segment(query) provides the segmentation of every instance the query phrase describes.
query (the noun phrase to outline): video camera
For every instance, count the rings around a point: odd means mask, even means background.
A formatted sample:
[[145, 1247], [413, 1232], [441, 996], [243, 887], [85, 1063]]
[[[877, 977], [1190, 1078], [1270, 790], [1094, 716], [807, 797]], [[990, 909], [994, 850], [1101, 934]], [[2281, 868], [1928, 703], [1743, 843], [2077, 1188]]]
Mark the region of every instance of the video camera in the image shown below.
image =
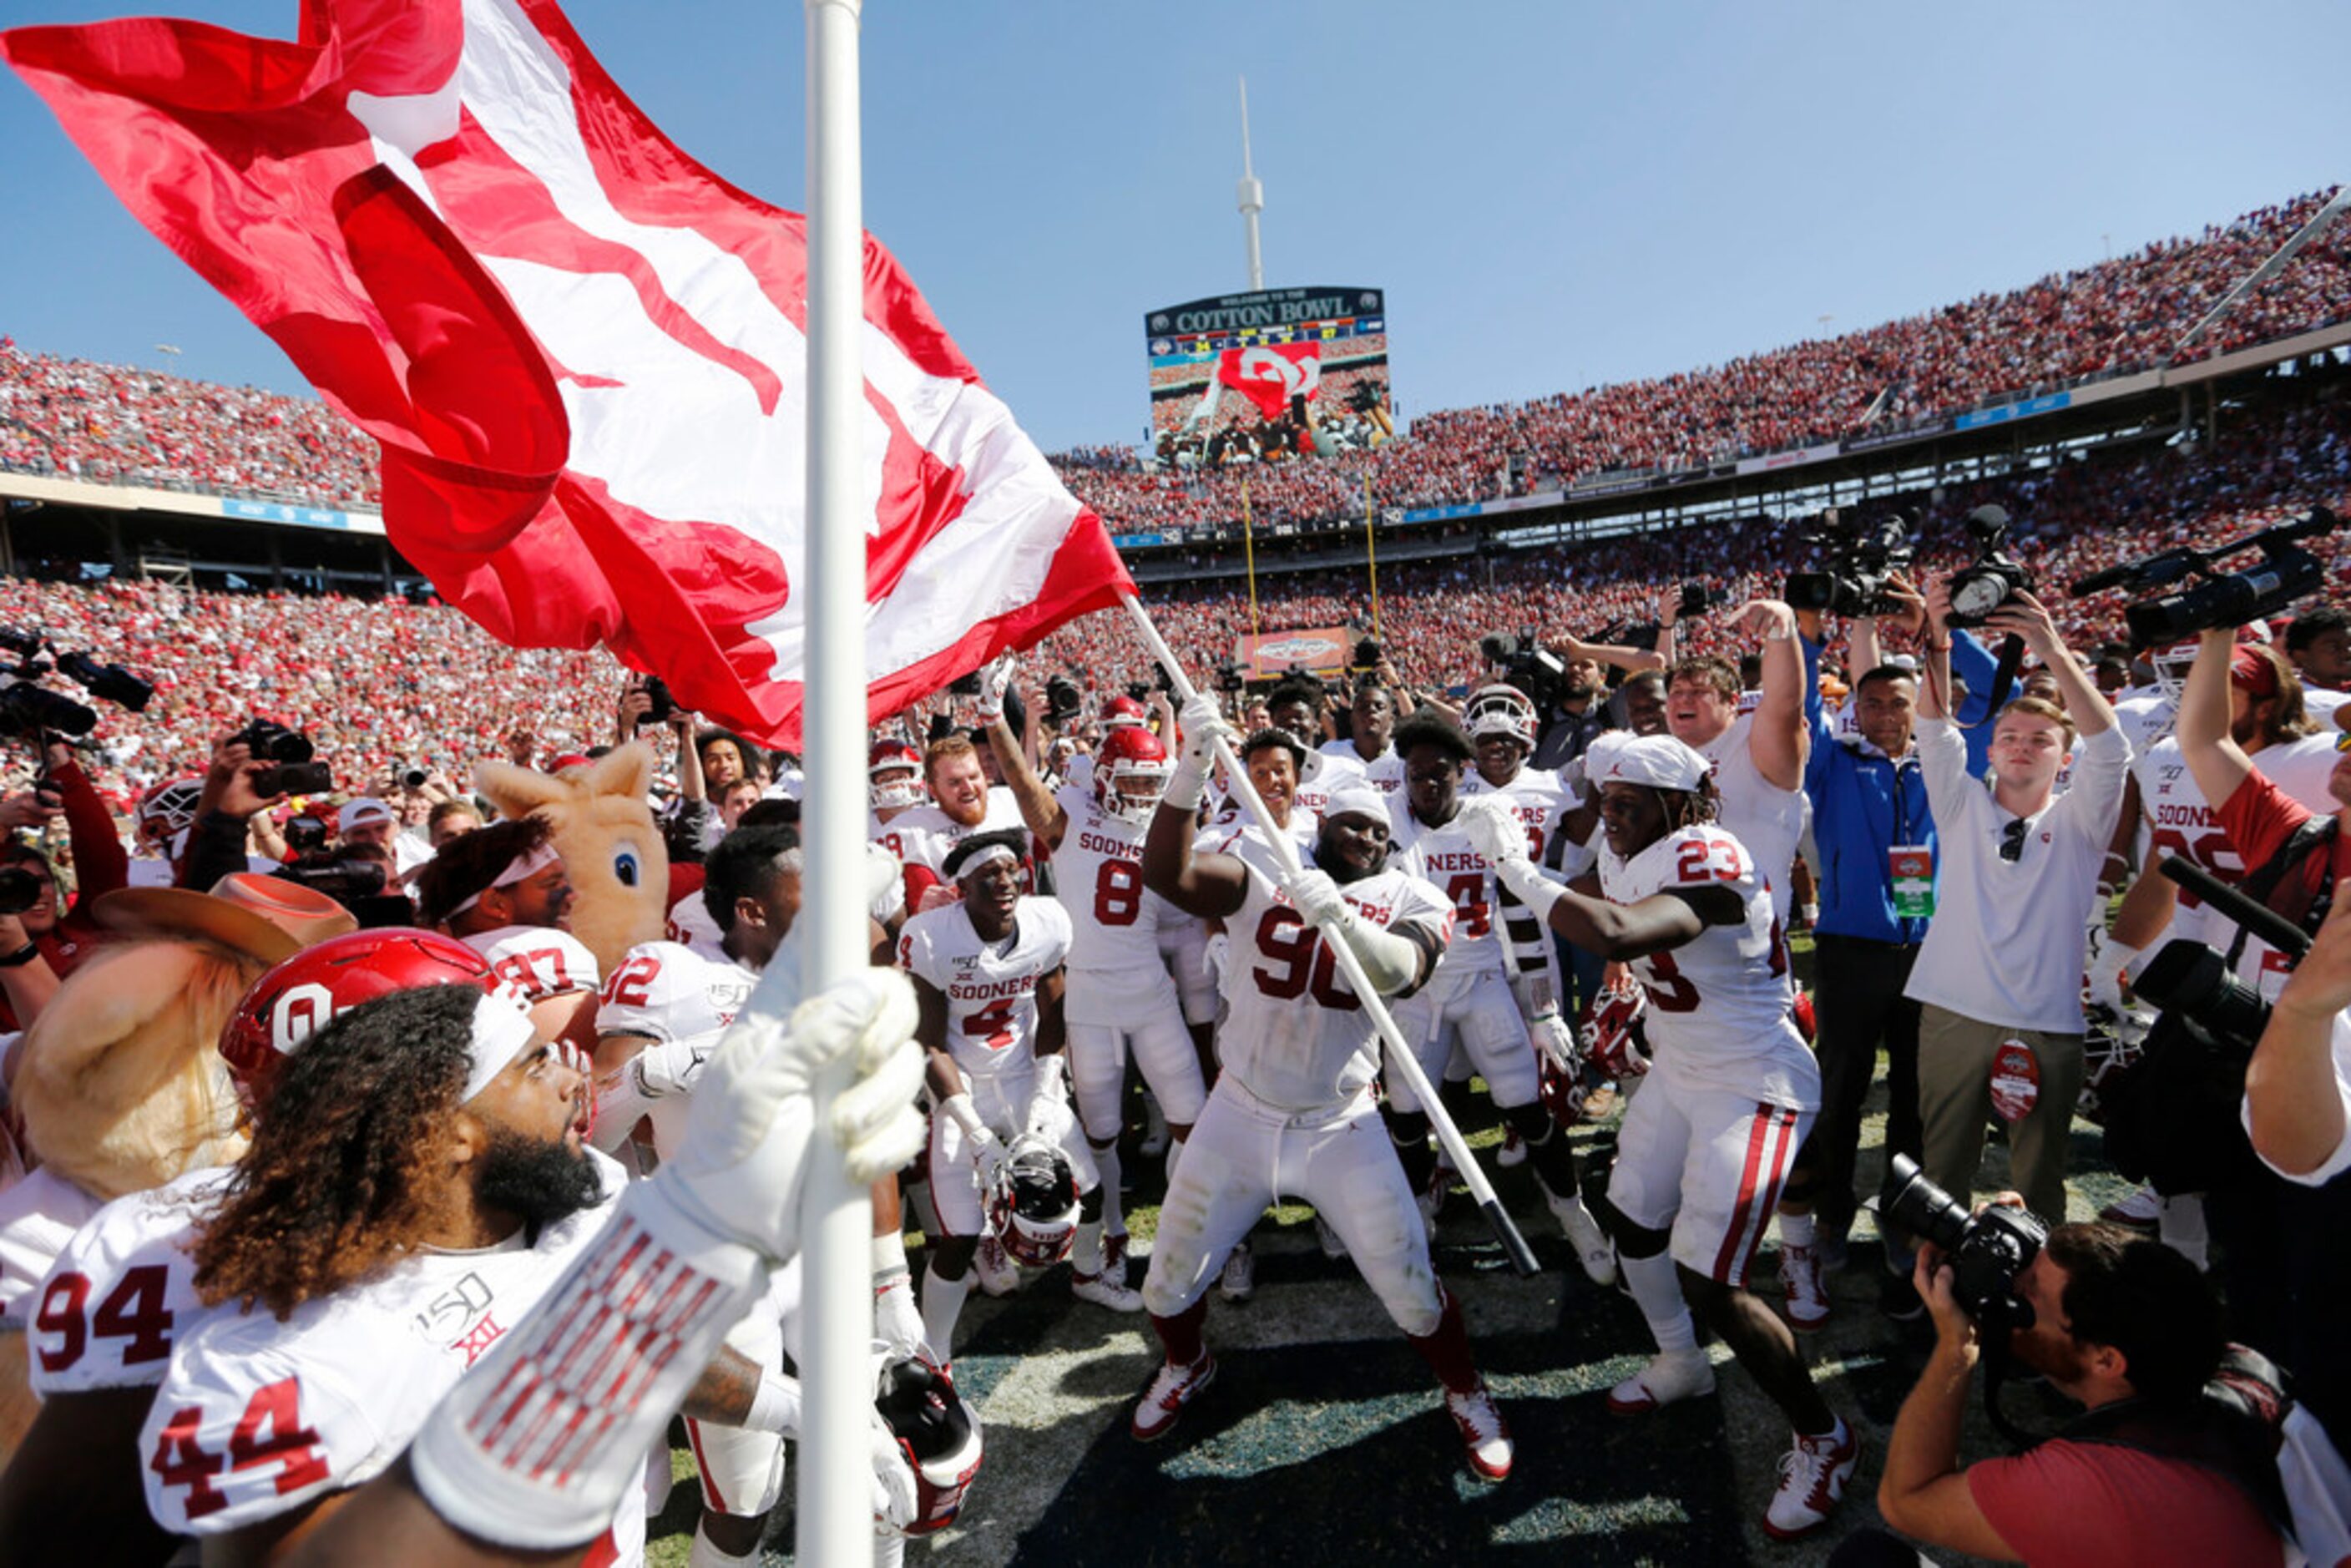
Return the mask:
[[1879, 1212], [1909, 1232], [1943, 1249], [1954, 1270], [1954, 1295], [1966, 1313], [1979, 1323], [2006, 1329], [2030, 1328], [2034, 1321], [2033, 1309], [2016, 1293], [2015, 1281], [2038, 1255], [2048, 1236], [2048, 1225], [2029, 1211], [1995, 1203], [1973, 1214], [1925, 1176], [1916, 1161], [1899, 1153], [1892, 1155]]
[[2034, 583], [2028, 570], [2001, 552], [2007, 538], [2010, 517], [2004, 507], [1988, 504], [1968, 513], [1963, 525], [1978, 542], [1978, 559], [1951, 577], [1948, 589], [1950, 605], [1949, 625], [1960, 629], [1980, 626], [2021, 591], [2030, 591]]
[[[2124, 616], [2135, 642], [2142, 646], [2161, 647], [2208, 630], [2237, 626], [2276, 612], [2324, 588], [2325, 566], [2300, 542], [2333, 533], [2338, 521], [2329, 509], [2320, 506], [2294, 521], [2262, 529], [2204, 551], [2185, 546], [2094, 573], [2072, 582], [2070, 592], [2078, 599], [2119, 587], [2135, 595], [2157, 594], [2126, 605]], [[2261, 550], [2261, 562], [2238, 572], [2215, 571], [2216, 563], [2249, 549]], [[2158, 592], [2191, 579], [2200, 579], [2184, 589]]]
[[262, 795], [326, 793], [333, 789], [332, 774], [326, 764], [316, 762], [313, 743], [305, 736], [274, 721], [256, 717], [223, 741], [223, 745], [245, 745], [255, 758], [271, 764], [254, 777], [254, 789]]
[[1819, 611], [1848, 617], [1898, 614], [1903, 605], [1886, 593], [1886, 580], [1891, 573], [1909, 567], [1916, 552], [1911, 535], [1912, 518], [1901, 512], [1891, 513], [1875, 524], [1865, 524], [1836, 508], [1828, 508], [1803, 520], [1798, 527], [1798, 539], [1813, 549], [1820, 569], [1789, 575], [1783, 589], [1783, 599], [1792, 609]]
[[1551, 712], [1564, 691], [1566, 665], [1559, 655], [1541, 646], [1533, 627], [1522, 628], [1517, 634], [1489, 633], [1479, 638], [1479, 649], [1487, 664], [1503, 673], [1504, 680], [1526, 694], [1539, 716]]
[[639, 729], [665, 724], [676, 710], [674, 699], [664, 681], [660, 676], [648, 676], [642, 688], [651, 700], [647, 710], [634, 717], [634, 727]]
[[17, 655], [16, 664], [0, 666], [6, 684], [0, 686], [0, 727], [11, 728], [38, 744], [49, 733], [77, 738], [88, 736], [98, 721], [96, 710], [37, 683], [54, 670], [101, 700], [134, 712], [143, 711], [153, 687], [118, 664], [102, 664], [87, 653], [57, 651], [45, 634], [0, 626], [0, 648]]

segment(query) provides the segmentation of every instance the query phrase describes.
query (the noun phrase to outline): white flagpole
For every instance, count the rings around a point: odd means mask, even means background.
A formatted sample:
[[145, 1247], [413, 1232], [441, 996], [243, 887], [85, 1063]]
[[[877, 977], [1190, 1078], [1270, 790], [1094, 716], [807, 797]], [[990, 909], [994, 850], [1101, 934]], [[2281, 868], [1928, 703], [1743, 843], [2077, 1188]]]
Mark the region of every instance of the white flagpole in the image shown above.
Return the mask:
[[[1405, 1040], [1383, 998], [1369, 983], [1359, 959], [1346, 944], [1332, 937], [1326, 944], [1349, 987], [1382, 1039], [1384, 1069], [1403, 1081], [1417, 1097], [1443, 1150], [1455, 1166], [1520, 1276], [1532, 1278], [1540, 1267], [1526, 1241], [1499, 1200], [1482, 1169]], [[1219, 741], [1217, 750], [1233, 795], [1259, 827], [1286, 872], [1293, 873], [1300, 868], [1296, 850], [1289, 833], [1275, 821], [1231, 748]], [[1196, 689], [1138, 600], [1130, 594], [1121, 598], [1139, 635], [1166, 674], [1179, 705], [1192, 700]]]
[[[862, 0], [807, 0], [809, 417], [805, 565], [798, 580], [809, 608], [809, 647], [804, 665], [805, 875], [796, 934], [806, 932], [802, 982], [809, 996], [868, 965], [864, 857], [866, 678], [863, 640], [866, 520], [878, 498], [863, 493], [862, 455], [863, 274], [859, 45]], [[819, 1082], [818, 1149], [801, 1195], [805, 1334], [800, 1369], [806, 1405], [797, 1453], [797, 1561], [807, 1565], [868, 1563], [872, 1548], [870, 1430], [872, 1408], [870, 1195], [849, 1182], [821, 1112], [846, 1083], [845, 1066]]]

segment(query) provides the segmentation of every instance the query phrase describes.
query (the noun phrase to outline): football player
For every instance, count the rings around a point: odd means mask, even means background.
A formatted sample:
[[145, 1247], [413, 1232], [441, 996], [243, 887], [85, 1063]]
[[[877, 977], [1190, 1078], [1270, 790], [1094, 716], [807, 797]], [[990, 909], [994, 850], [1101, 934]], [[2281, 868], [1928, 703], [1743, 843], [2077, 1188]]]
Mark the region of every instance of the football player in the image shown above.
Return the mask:
[[[1433, 711], [1412, 716], [1395, 728], [1395, 740], [1407, 769], [1406, 808], [1396, 813], [1395, 852], [1399, 868], [1441, 889], [1455, 905], [1453, 934], [1426, 984], [1395, 1008], [1395, 1020], [1432, 1084], [1440, 1080], [1457, 1042], [1530, 1154], [1539, 1186], [1590, 1278], [1612, 1284], [1615, 1270], [1610, 1242], [1581, 1201], [1568, 1140], [1539, 1100], [1538, 1060], [1516, 997], [1492, 864], [1469, 841], [1459, 793], [1473, 744], [1458, 724]], [[1436, 1214], [1436, 1155], [1428, 1142], [1429, 1122], [1409, 1083], [1392, 1076], [1387, 1082], [1390, 1128], [1405, 1170], [1431, 1221]], [[1554, 1005], [1538, 1044], [1563, 1074], [1577, 1067], [1573, 1043]], [[1539, 922], [1528, 917], [1539, 939], [1525, 946], [1540, 972], [1544, 948]], [[1515, 797], [1494, 796], [1512, 809], [1519, 807]]]
[[1434, 887], [1388, 864], [1388, 811], [1376, 790], [1360, 783], [1332, 797], [1308, 869], [1290, 874], [1274, 846], [1253, 824], [1232, 837], [1226, 851], [1195, 852], [1194, 822], [1218, 740], [1232, 737], [1209, 699], [1194, 698], [1182, 716], [1186, 748], [1149, 828], [1143, 862], [1146, 884], [1191, 915], [1226, 921], [1232, 941], [1219, 1075], [1165, 1199], [1144, 1291], [1165, 1357], [1136, 1406], [1130, 1428], [1139, 1441], [1159, 1438], [1214, 1377], [1217, 1364], [1204, 1343], [1205, 1295], [1217, 1264], [1276, 1197], [1307, 1200], [1325, 1218], [1392, 1318], [1438, 1376], [1473, 1474], [1495, 1481], [1508, 1476], [1513, 1457], [1508, 1429], [1472, 1358], [1458, 1304], [1436, 1278], [1419, 1207], [1373, 1099], [1380, 1039], [1328, 944], [1343, 941], [1380, 995], [1406, 997], [1427, 979], [1450, 935], [1452, 907]]
[[1201, 1063], [1185, 1019], [1176, 983], [1158, 954], [1161, 925], [1190, 920], [1143, 885], [1140, 865], [1142, 838], [1170, 770], [1164, 745], [1140, 723], [1106, 731], [1087, 789], [1072, 784], [1050, 792], [1029, 766], [1003, 715], [1001, 696], [1010, 669], [992, 669], [983, 683], [981, 707], [990, 745], [1031, 833], [1050, 851], [1071, 937], [1065, 999], [1069, 1065], [1077, 1110], [1100, 1177], [1108, 1275], [1123, 1284], [1126, 1236], [1119, 1196], [1126, 1067], [1130, 1051], [1166, 1120], [1170, 1136], [1166, 1167], [1172, 1173], [1206, 1097]]
[[1325, 742], [1319, 748], [1323, 756], [1352, 766], [1394, 806], [1404, 789], [1404, 763], [1391, 739], [1397, 722], [1396, 699], [1387, 685], [1377, 674], [1365, 674], [1357, 683], [1351, 705], [1350, 737]]
[[[953, 734], [932, 743], [925, 755], [924, 778], [933, 799], [893, 821], [887, 834], [898, 840], [893, 851], [904, 865], [904, 906], [910, 916], [953, 900], [952, 878], [944, 872], [948, 852], [971, 834], [1019, 828], [1021, 812], [1009, 789], [988, 786], [974, 745], [966, 735]], [[1028, 854], [1024, 847], [1021, 857], [1026, 886]]]
[[[138, 1440], [174, 1344], [206, 1311], [195, 1292], [192, 1250], [197, 1225], [218, 1203], [229, 1167], [211, 1165], [106, 1205], [66, 1243], [41, 1285], [28, 1333], [33, 1388], [43, 1399], [41, 1412], [0, 1481], [0, 1561], [47, 1563], [75, 1552], [106, 1561], [163, 1560], [172, 1546], [145, 1511]], [[394, 990], [442, 983], [489, 989], [494, 978], [479, 954], [444, 936], [393, 927], [347, 934], [313, 946], [266, 971], [237, 1004], [219, 1045], [249, 1125], [266, 1119], [268, 1093], [283, 1061], [335, 1014]]]
[[1609, 1408], [1625, 1415], [1712, 1391], [1715, 1374], [1696, 1341], [1693, 1306], [1793, 1423], [1795, 1441], [1763, 1521], [1767, 1533], [1791, 1540], [1823, 1524], [1858, 1461], [1858, 1439], [1819, 1396], [1788, 1325], [1745, 1284], [1789, 1168], [1819, 1105], [1819, 1070], [1792, 1019], [1786, 956], [1757, 867], [1742, 844], [1712, 822], [1708, 761], [1672, 737], [1599, 736], [1586, 753], [1587, 775], [1599, 790], [1604, 843], [1596, 875], [1576, 892], [1541, 874], [1515, 814], [1482, 800], [1470, 807], [1470, 833], [1505, 882], [1559, 934], [1613, 960], [1628, 960], [1648, 996], [1645, 1024], [1655, 1063], [1626, 1113], [1606, 1197], [1625, 1279], [1660, 1349], [1657, 1357], [1610, 1392]]
[[1069, 1163], [1082, 1205], [1071, 1255], [1073, 1295], [1117, 1312], [1139, 1311], [1140, 1296], [1106, 1272], [1099, 1178], [1064, 1094], [1064, 967], [1071, 939], [1071, 919], [1057, 902], [1021, 895], [1024, 832], [1016, 829], [968, 836], [948, 852], [943, 869], [956, 887], [956, 900], [910, 918], [899, 939], [900, 964], [913, 978], [921, 1012], [918, 1037], [929, 1054], [928, 1082], [934, 1104], [930, 1161], [933, 1197], [942, 1229], [926, 1272], [921, 1309], [932, 1360], [950, 1365], [954, 1326], [970, 1290], [970, 1267], [1010, 1145], [1029, 1136], [1057, 1147]]
[[455, 840], [436, 854], [417, 879], [421, 923], [446, 931], [483, 955], [499, 978], [523, 994], [549, 1036], [575, 1049], [583, 1063], [595, 1047], [595, 1013], [601, 976], [594, 954], [561, 925], [573, 894], [560, 855], [550, 843], [549, 823], [536, 816], [498, 822]]

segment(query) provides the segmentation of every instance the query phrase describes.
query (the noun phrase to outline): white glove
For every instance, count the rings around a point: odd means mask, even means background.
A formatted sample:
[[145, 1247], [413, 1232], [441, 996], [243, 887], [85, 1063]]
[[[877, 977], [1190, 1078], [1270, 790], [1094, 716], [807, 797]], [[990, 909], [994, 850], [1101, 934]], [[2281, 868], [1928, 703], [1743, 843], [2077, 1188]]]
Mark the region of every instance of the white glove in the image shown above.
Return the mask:
[[1354, 915], [1331, 875], [1318, 869], [1304, 869], [1288, 880], [1284, 890], [1301, 915], [1314, 924], [1342, 932], [1354, 922]]
[[1214, 768], [1216, 746], [1219, 738], [1229, 744], [1237, 738], [1235, 730], [1224, 720], [1212, 696], [1197, 694], [1181, 708], [1178, 718], [1183, 737], [1181, 752], [1162, 798], [1164, 803], [1186, 811], [1196, 810]]
[[813, 1081], [836, 1061], [847, 1063], [852, 1078], [831, 1105], [831, 1133], [843, 1150], [849, 1178], [861, 1186], [906, 1163], [921, 1147], [925, 1125], [914, 1105], [927, 1056], [914, 1040], [918, 1010], [910, 982], [894, 969], [862, 969], [795, 1008], [787, 1024], [760, 1007], [760, 991], [789, 988], [792, 954], [770, 965], [745, 1010], [725, 1033], [705, 1070], [713, 1092], [695, 1094], [680, 1154], [663, 1166], [674, 1206], [714, 1234], [752, 1247], [772, 1259], [789, 1258], [798, 1250], [798, 1197], [814, 1127]]
[[714, 1030], [701, 1035], [650, 1044], [632, 1060], [631, 1068], [639, 1092], [651, 1100], [693, 1092], [722, 1039], [722, 1031]]
[[1582, 1071], [1582, 1057], [1573, 1032], [1555, 1009], [1528, 1020], [1529, 1033], [1538, 1049], [1563, 1076], [1573, 1079]]
[[982, 1125], [966, 1129], [965, 1152], [977, 1175], [983, 1189], [991, 1186], [1008, 1154], [1004, 1145], [990, 1129]]
[[1058, 1145], [1070, 1130], [1072, 1113], [1063, 1092], [1063, 1057], [1058, 1053], [1039, 1058], [1038, 1080], [1029, 1110], [1028, 1132]]
[[2087, 1000], [2090, 1005], [2109, 1007], [2118, 1019], [2126, 1011], [2120, 988], [2126, 972], [2141, 956], [2141, 949], [2114, 941], [2108, 936], [2093, 942], [2087, 955]]
[[871, 1453], [874, 1477], [873, 1511], [877, 1535], [895, 1535], [914, 1521], [918, 1500], [915, 1478], [897, 1438], [877, 1408], [872, 1416]]
[[1500, 796], [1482, 795], [1461, 803], [1459, 822], [1473, 850], [1498, 866], [1509, 861], [1531, 862], [1531, 846], [1524, 826], [1508, 802]]
[[979, 673], [979, 692], [977, 704], [977, 717], [982, 725], [992, 724], [1004, 716], [1006, 693], [1010, 684], [1016, 664], [1015, 655], [1008, 651], [983, 666]]

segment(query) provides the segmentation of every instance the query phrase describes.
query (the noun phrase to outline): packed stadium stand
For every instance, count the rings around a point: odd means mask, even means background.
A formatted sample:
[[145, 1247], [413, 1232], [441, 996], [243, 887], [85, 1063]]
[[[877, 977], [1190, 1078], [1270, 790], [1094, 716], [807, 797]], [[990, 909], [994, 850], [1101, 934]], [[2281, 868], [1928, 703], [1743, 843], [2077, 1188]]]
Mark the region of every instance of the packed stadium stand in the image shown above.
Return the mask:
[[[1247, 475], [1255, 523], [1269, 531], [1360, 517], [1364, 476], [1384, 508], [1552, 492], [1605, 469], [1667, 469], [1887, 428], [2161, 363], [2220, 297], [2326, 204], [2319, 192], [2114, 260], [1893, 323], [1674, 376], [1508, 405], [1432, 413], [1378, 452], [1282, 465]], [[148, 581], [119, 539], [111, 580], [91, 582], [66, 523], [14, 513], [13, 578], [0, 581], [0, 623], [35, 625], [155, 678], [158, 697], [142, 716], [110, 712], [102, 727], [108, 786], [120, 791], [199, 766], [208, 739], [254, 712], [309, 727], [343, 773], [373, 779], [423, 746], [441, 764], [494, 751], [518, 723], [550, 742], [601, 739], [618, 673], [606, 654], [509, 651], [424, 594], [357, 598], [219, 591], [220, 571]], [[1905, 489], [1920, 469], [1887, 457], [1865, 505], [1915, 512], [1930, 570], [1965, 558], [1955, 521], [1971, 506], [1998, 501], [2019, 518], [2016, 553], [2047, 583], [2170, 544], [2210, 541], [2314, 505], [2351, 503], [2351, 379], [2332, 356], [2304, 356], [2297, 374], [2249, 376], [2192, 417], [2185, 408], [2073, 449], [2031, 441]], [[356, 509], [374, 504], [371, 446], [318, 402], [32, 352], [0, 338], [0, 474]], [[1654, 619], [1659, 588], [1698, 580], [1732, 601], [1776, 589], [1796, 556], [1790, 507], [1759, 496], [1696, 521], [1628, 514], [1614, 536], [1507, 549], [1472, 522], [1421, 530], [1420, 559], [1381, 561], [1378, 632], [1415, 680], [1443, 686], [1476, 677], [1478, 633], [1527, 628], [1587, 636]], [[1060, 473], [1119, 533], [1152, 528], [1197, 541], [1232, 534], [1242, 476], [1169, 476], [1108, 446], [1064, 455]], [[2231, 308], [2192, 350], [2207, 358], [2351, 321], [2351, 237], [2336, 224]], [[1206, 553], [1169, 539], [1176, 583], [1144, 584], [1162, 628], [1196, 671], [1215, 666], [1252, 622], [1237, 549]], [[1259, 544], [1256, 621], [1259, 626], [1372, 624], [1369, 582], [1359, 559], [1298, 571]], [[1065, 627], [1032, 657], [1109, 690], [1146, 673], [1144, 655], [1114, 615]], [[276, 528], [266, 549], [278, 580], [331, 549], [396, 563], [380, 541]], [[2115, 602], [2066, 602], [2067, 631], [2085, 643], [2121, 633]], [[213, 523], [155, 524], [198, 556]], [[1698, 622], [1685, 643], [1708, 648], [1716, 632]]]

